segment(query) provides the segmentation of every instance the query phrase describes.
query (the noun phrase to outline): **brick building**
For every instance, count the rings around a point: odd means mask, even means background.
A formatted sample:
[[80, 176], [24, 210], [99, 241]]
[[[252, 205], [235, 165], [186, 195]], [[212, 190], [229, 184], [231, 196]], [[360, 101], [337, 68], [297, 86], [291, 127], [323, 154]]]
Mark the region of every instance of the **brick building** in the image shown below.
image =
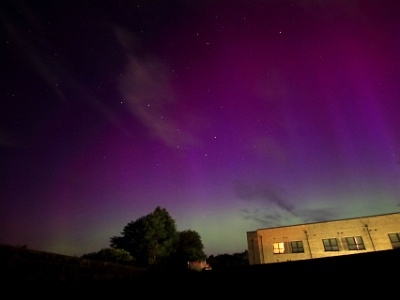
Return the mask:
[[327, 257], [363, 253], [400, 248], [400, 212], [395, 213], [337, 220], [271, 228], [265, 228], [247, 232], [247, 236], [249, 260], [249, 265], [275, 263], [280, 262], [302, 260]]

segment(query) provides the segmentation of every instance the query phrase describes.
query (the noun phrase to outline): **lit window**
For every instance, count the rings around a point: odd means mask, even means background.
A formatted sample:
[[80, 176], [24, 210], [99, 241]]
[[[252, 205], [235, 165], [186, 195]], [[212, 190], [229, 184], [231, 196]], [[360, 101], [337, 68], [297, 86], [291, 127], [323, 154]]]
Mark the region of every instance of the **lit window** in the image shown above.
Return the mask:
[[339, 251], [339, 246], [336, 238], [332, 238], [328, 239], [322, 239], [325, 251]]
[[292, 241], [291, 244], [292, 253], [304, 253], [304, 251], [303, 242], [301, 241]]
[[389, 238], [391, 242], [393, 249], [400, 248], [400, 233], [391, 233], [390, 235], [389, 233]]
[[273, 243], [273, 253], [276, 254], [280, 254], [285, 253], [285, 249], [284, 244], [283, 242], [279, 243]]
[[361, 236], [356, 236], [354, 237], [346, 237], [346, 239], [348, 246], [349, 250], [365, 250], [365, 246], [363, 240]]

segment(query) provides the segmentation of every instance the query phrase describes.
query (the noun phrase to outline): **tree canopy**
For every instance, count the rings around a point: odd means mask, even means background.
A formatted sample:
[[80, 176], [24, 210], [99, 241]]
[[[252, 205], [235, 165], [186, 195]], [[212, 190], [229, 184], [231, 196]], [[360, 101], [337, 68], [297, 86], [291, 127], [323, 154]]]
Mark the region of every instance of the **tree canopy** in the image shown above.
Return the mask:
[[117, 263], [126, 264], [134, 263], [134, 260], [130, 254], [126, 250], [120, 249], [108, 248], [104, 248], [97, 252], [94, 252], [82, 255], [82, 258], [97, 260], [102, 261], [113, 262]]
[[206, 257], [203, 251], [203, 245], [200, 236], [196, 231], [190, 230], [179, 232], [177, 230], [175, 220], [171, 217], [166, 209], [158, 206], [153, 212], [134, 221], [129, 222], [123, 229], [120, 236], [113, 236], [110, 240], [110, 246], [113, 248], [126, 250], [132, 257], [137, 265], [154, 265], [163, 262], [172, 262], [177, 263], [205, 259]]
[[176, 249], [177, 257], [184, 262], [200, 260], [205, 260], [206, 256], [203, 251], [204, 247], [199, 234], [195, 231], [191, 230], [186, 230], [178, 233], [178, 241]]

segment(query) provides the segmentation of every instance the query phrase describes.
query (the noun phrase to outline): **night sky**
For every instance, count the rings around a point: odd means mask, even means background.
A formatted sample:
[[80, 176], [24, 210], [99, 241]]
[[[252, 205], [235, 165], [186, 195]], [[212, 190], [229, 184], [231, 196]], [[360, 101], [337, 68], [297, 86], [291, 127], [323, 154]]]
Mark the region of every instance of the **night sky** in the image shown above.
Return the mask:
[[157, 206], [165, 208], [176, 222], [178, 231], [193, 230], [199, 232], [206, 255], [233, 254], [247, 250], [247, 230], [397, 212], [400, 206], [400, 1], [370, 0], [182, 1], [41, 1], [3, 0], [0, 4], [0, 93], [0, 243], [77, 256], [109, 247], [111, 236], [120, 236], [125, 225], [153, 212]]

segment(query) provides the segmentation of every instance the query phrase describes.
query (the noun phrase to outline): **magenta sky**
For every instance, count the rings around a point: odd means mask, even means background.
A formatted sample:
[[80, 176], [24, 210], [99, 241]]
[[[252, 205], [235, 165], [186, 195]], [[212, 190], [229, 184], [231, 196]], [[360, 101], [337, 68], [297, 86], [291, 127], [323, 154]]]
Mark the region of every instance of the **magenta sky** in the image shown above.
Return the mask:
[[195, 230], [200, 234], [207, 255], [242, 252], [247, 249], [246, 232], [261, 228], [395, 212], [400, 211], [400, 1], [339, 1], [84, 1], [3, 1], [0, 5], [1, 35], [0, 170], [0, 243], [28, 246], [33, 249], [77, 256], [109, 247], [110, 237], [119, 235], [126, 224], [152, 212], [158, 206], [165, 208], [176, 221], [178, 230]]

